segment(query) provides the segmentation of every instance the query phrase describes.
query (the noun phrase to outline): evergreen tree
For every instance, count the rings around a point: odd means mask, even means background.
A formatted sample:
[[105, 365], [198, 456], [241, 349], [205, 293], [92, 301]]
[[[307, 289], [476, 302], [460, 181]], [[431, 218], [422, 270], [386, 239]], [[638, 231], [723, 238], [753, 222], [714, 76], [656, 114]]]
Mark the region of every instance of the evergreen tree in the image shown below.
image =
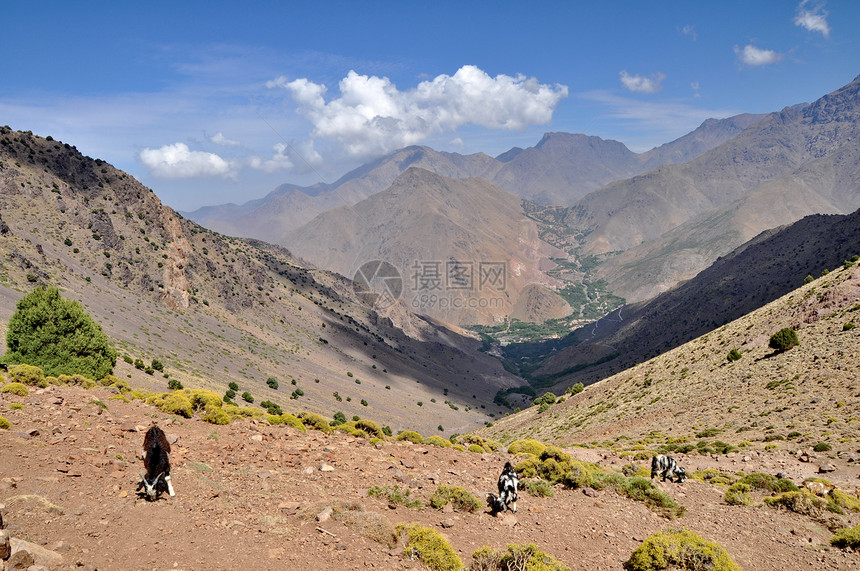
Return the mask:
[[112, 373], [116, 362], [117, 353], [111, 345], [107, 336], [77, 301], [62, 298], [57, 288], [41, 287], [35, 289], [17, 303], [15, 312], [9, 320], [7, 334], [7, 351], [1, 361], [11, 364], [24, 363], [40, 367], [50, 376], [79, 374], [97, 381]]

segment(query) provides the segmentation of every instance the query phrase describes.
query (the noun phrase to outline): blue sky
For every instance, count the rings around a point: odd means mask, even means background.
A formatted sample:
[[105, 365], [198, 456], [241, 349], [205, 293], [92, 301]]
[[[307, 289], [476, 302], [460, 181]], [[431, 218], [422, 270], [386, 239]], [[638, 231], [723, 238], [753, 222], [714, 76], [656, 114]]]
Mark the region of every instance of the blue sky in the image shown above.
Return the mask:
[[860, 75], [860, 2], [849, 0], [804, 1], [478, 2], [215, 2], [14, 2], [5, 4], [0, 63], [0, 124], [61, 140], [132, 173], [172, 207], [181, 210], [260, 198], [285, 181], [303, 185], [331, 182], [362, 163], [408, 144], [426, 144], [438, 150], [496, 155], [512, 147], [534, 146], [546, 131], [583, 133], [621, 141], [637, 153], [682, 136], [706, 119], [746, 112], [763, 113], [814, 100]]

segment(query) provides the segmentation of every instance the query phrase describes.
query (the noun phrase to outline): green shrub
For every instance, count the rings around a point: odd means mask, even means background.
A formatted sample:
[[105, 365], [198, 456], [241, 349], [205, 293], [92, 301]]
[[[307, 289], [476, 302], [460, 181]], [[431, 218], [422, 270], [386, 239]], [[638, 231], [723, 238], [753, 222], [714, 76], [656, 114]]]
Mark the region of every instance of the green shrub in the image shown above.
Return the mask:
[[467, 490], [461, 487], [440, 485], [430, 498], [429, 502], [432, 507], [436, 509], [440, 509], [447, 504], [451, 503], [455, 510], [467, 512], [471, 513], [481, 508], [483, 504], [480, 500]]
[[390, 505], [402, 505], [411, 509], [419, 509], [423, 506], [423, 502], [419, 499], [410, 498], [411, 492], [408, 488], [403, 491], [396, 483], [393, 488], [386, 486], [372, 486], [368, 491], [369, 496], [386, 499]]
[[755, 472], [742, 477], [739, 481], [739, 483], [747, 484], [753, 488], [767, 491], [780, 493], [799, 490], [798, 486], [791, 481], [785, 478], [778, 478], [775, 476], [759, 472]]
[[546, 392], [544, 395], [534, 400], [533, 403], [535, 405], [541, 405], [545, 404], [548, 406], [556, 403], [557, 399], [556, 395], [551, 392]]
[[476, 551], [473, 555], [473, 563], [469, 570], [480, 571], [570, 571], [569, 567], [559, 562], [552, 556], [539, 550], [538, 546], [534, 544], [521, 545], [515, 544], [508, 544], [506, 550], [501, 552], [493, 550], [489, 547], [484, 547]]
[[584, 386], [583, 383], [579, 382], [573, 385], [566, 390], [566, 394], [572, 395], [576, 395], [584, 390]]
[[477, 453], [483, 453], [487, 451], [484, 448], [477, 444], [470, 444], [467, 450], [470, 452]]
[[[473, 434], [467, 434], [460, 439], [460, 443], [466, 446], [472, 444], [479, 446], [486, 452], [493, 452], [499, 449], [501, 446], [498, 442]], [[457, 443], [453, 441], [454, 437], [452, 434], [452, 443]]]
[[742, 358], [742, 354], [736, 349], [732, 349], [727, 355], [727, 359], [729, 362], [733, 362], [741, 359]]
[[510, 444], [507, 450], [509, 454], [514, 454], [512, 455], [523, 453], [531, 454], [538, 457], [543, 453], [546, 448], [546, 445], [534, 439], [521, 439], [515, 441]]
[[408, 441], [417, 444], [421, 444], [424, 442], [424, 438], [417, 431], [406, 430], [397, 435], [396, 440], [399, 441]]
[[411, 560], [415, 557], [421, 560], [424, 565], [435, 571], [459, 571], [463, 569], [463, 563], [449, 542], [436, 530], [422, 526], [416, 523], [412, 524], [400, 524], [395, 527], [398, 536], [406, 535], [406, 543], [403, 555]]
[[658, 488], [650, 479], [638, 477], [626, 478], [622, 475], [611, 473], [604, 473], [599, 479], [597, 487], [605, 487], [613, 490], [618, 494], [643, 503], [651, 510], [670, 519], [682, 516], [685, 512], [685, 508], [679, 505], [667, 494]]
[[685, 569], [693, 571], [707, 570], [712, 571], [741, 571], [740, 567], [732, 561], [725, 549], [713, 542], [709, 542], [694, 532], [681, 529], [671, 529], [651, 534], [632, 554], [624, 567], [630, 571], [654, 571], [666, 569]]
[[799, 344], [798, 336], [794, 330], [790, 328], [784, 328], [771, 336], [769, 342], [769, 347], [780, 353], [786, 351]]
[[831, 539], [831, 545], [841, 548], [850, 548], [856, 551], [856, 550], [860, 549], [860, 524], [852, 528], [846, 528], [838, 531]]
[[275, 390], [279, 389], [279, 384], [277, 380], [273, 377], [269, 377], [266, 382], [269, 387]]
[[328, 433], [332, 433], [332, 429], [324, 417], [315, 413], [307, 412], [300, 412], [297, 416], [305, 426]]
[[751, 488], [749, 484], [739, 482], [730, 486], [724, 495], [724, 501], [730, 505], [750, 505], [754, 502], [750, 494]]
[[527, 478], [534, 478], [538, 477], [541, 464], [540, 460], [537, 456], [529, 455], [515, 466], [515, 470], [520, 477]]
[[803, 515], [815, 517], [819, 516], [828, 503], [825, 500], [805, 490], [793, 492], [786, 492], [777, 496], [767, 497], [763, 499], [765, 505], [776, 508], [782, 508]]
[[177, 391], [169, 393], [155, 393], [146, 397], [145, 402], [156, 407], [163, 412], [171, 414], [176, 414], [190, 419], [194, 413], [194, 407], [189, 397], [183, 392]]
[[17, 396], [28, 396], [29, 390], [25, 384], [18, 382], [13, 382], [8, 384], [7, 384], [0, 389], [0, 392], [5, 393], [9, 393], [13, 394]]
[[[182, 384], [179, 380], [175, 379], [170, 379], [168, 382], [168, 389], [171, 390], [181, 390], [184, 388]], [[235, 392], [234, 395], [235, 397]], [[229, 397], [232, 398], [234, 397]]]
[[31, 386], [35, 386], [44, 388], [48, 385], [44, 371], [39, 367], [27, 364], [22, 364], [9, 367], [8, 372], [8, 380], [12, 382], [16, 382]]
[[824, 452], [829, 451], [832, 449], [831, 445], [825, 442], [819, 442], [812, 448], [816, 452]]
[[62, 298], [55, 287], [38, 287], [17, 302], [16, 308], [7, 325], [7, 352], [3, 357], [3, 363], [28, 364], [40, 367], [48, 375], [55, 376], [78, 373], [92, 379], [99, 379], [112, 373], [118, 355], [111, 345], [107, 336], [77, 301]]
[[707, 483], [723, 487], [729, 486], [735, 482], [736, 478], [734, 474], [714, 469], [707, 469], [703, 470], [699, 470], [693, 473], [692, 477], [704, 483]]
[[441, 437], [437, 435], [433, 435], [425, 439], [423, 443], [427, 445], [433, 445], [445, 448], [449, 448], [453, 446], [450, 441]]
[[13, 402], [9, 405], [11, 410], [22, 410], [24, 409], [24, 405], [20, 403], [14, 402]]
[[555, 492], [550, 482], [542, 479], [536, 480], [526, 480], [521, 482], [522, 489], [523, 489], [531, 495], [537, 497], [555, 497]]
[[5, 417], [1, 416], [0, 417], [0, 429], [7, 429], [11, 427], [11, 423]]
[[230, 423], [231, 419], [228, 413], [219, 406], [209, 404], [204, 407], [204, 411], [200, 414], [202, 419], [207, 422], [218, 425], [225, 425]]
[[850, 495], [838, 489], [834, 488], [828, 492], [827, 498], [830, 505], [846, 510], [854, 512], [860, 512], [860, 499]]
[[242, 399], [249, 403], [253, 403], [254, 402], [254, 398], [250, 392], [246, 391], [241, 394]]
[[843, 331], [849, 331], [855, 328], [855, 324], [852, 322], [847, 322], [843, 324]]
[[364, 419], [360, 419], [355, 422], [355, 427], [376, 438], [385, 439], [385, 434], [381, 426], [372, 420]]
[[572, 459], [571, 455], [565, 452], [556, 446], [548, 445], [538, 457], [542, 460], [553, 459], [560, 463], [569, 463]]
[[575, 489], [589, 487], [597, 488], [601, 486], [603, 471], [597, 464], [586, 462], [576, 461], [572, 461], [569, 465], [567, 473], [564, 477], [562, 483], [567, 487]]
[[306, 432], [305, 426], [300, 419], [293, 415], [288, 413], [285, 413], [277, 416], [271, 415], [268, 416], [268, 420], [270, 424], [277, 425], [283, 424], [304, 432]]

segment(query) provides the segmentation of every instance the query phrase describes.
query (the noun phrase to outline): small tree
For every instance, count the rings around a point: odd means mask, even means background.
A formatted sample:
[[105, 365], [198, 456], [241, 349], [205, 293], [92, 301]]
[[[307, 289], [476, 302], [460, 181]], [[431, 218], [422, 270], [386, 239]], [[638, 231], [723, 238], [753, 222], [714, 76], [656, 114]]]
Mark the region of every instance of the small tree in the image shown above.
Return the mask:
[[42, 368], [46, 375], [52, 376], [80, 374], [92, 379], [101, 379], [113, 372], [117, 355], [107, 336], [77, 301], [64, 299], [56, 288], [37, 287], [17, 303], [15, 312], [9, 320], [7, 334], [7, 352], [2, 358], [3, 362], [11, 364], [27, 363]]
[[254, 398], [249, 391], [244, 391], [241, 396], [247, 402], [252, 403], [254, 402]]
[[742, 358], [742, 354], [736, 349], [732, 349], [727, 355], [727, 359], [729, 362], [733, 362], [741, 359]]
[[784, 328], [779, 331], [770, 337], [769, 347], [780, 353], [786, 351], [799, 344], [798, 336], [794, 330], [790, 328]]
[[238, 384], [235, 382], [230, 382], [228, 385], [229, 389], [230, 389], [234, 391], [238, 391], [239, 389]]
[[269, 377], [266, 382], [269, 387], [276, 390], [279, 388], [279, 384], [277, 380], [273, 377]]

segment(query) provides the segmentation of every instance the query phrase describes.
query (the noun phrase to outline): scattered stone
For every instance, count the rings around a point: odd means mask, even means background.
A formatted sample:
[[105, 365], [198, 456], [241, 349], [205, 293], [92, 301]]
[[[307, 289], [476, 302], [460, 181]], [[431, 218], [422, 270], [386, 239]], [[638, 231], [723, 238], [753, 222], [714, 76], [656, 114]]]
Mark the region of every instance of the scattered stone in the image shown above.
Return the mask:
[[323, 511], [316, 515], [316, 520], [321, 523], [328, 521], [331, 518], [333, 511], [331, 507], [326, 507]]
[[831, 463], [827, 463], [827, 464], [820, 465], [818, 471], [820, 473], [827, 473], [836, 471], [836, 466]]
[[23, 571], [35, 564], [35, 560], [32, 554], [27, 551], [18, 551], [9, 557], [6, 563], [5, 571]]
[[314, 470], [311, 466], [304, 468], [302, 472], [305, 475], [309, 475], [313, 474]]
[[336, 469], [332, 466], [324, 463], [319, 466], [319, 471], [326, 472], [331, 472], [335, 470]]
[[263, 440], [263, 435], [261, 434], [253, 434], [250, 438], [252, 441], [257, 442], [262, 442]]
[[[36, 544], [15, 538], [11, 538], [12, 554], [10, 561], [19, 553], [23, 552], [28, 553], [32, 561], [26, 568], [34, 564], [43, 565], [52, 568], [56, 568], [62, 565], [64, 559], [62, 555], [54, 551], [48, 549]], [[7, 569], [12, 569], [11, 564]]]
[[0, 560], [4, 560], [9, 558], [11, 554], [11, 549], [10, 536], [8, 532], [4, 530], [0, 530]]
[[583, 489], [583, 494], [587, 496], [592, 498], [597, 497], [599, 496], [599, 492], [598, 492], [592, 488], [588, 487], [584, 488]]
[[298, 502], [290, 501], [286, 501], [279, 504], [277, 509], [287, 511], [297, 511], [302, 505]]
[[516, 516], [512, 514], [506, 514], [502, 520], [502, 524], [512, 527], [518, 525], [518, 520]]
[[442, 528], [450, 528], [454, 527], [455, 523], [454, 519], [448, 518], [450, 519], [446, 519], [439, 523]]
[[752, 459], [747, 455], [746, 455], [742, 457], [741, 461], [744, 462], [748, 462]]

